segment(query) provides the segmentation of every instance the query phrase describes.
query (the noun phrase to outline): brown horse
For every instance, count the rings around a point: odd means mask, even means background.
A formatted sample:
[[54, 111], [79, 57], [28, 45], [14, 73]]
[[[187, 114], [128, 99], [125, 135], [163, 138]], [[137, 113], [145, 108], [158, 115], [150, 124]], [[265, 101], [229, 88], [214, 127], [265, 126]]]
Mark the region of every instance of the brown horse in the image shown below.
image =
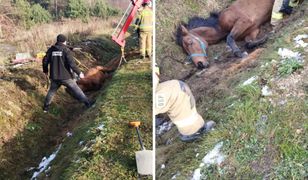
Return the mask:
[[[116, 71], [116, 70], [121, 62], [121, 56], [117, 56], [106, 64], [105, 66], [97, 66], [93, 68], [91, 68], [85, 73], [85, 77], [77, 81], [78, 86], [85, 92], [89, 91], [98, 90], [100, 89], [104, 82], [112, 77], [112, 72]], [[139, 52], [132, 51], [128, 53], [127, 52], [126, 57], [130, 57], [139, 55]]]
[[93, 68], [91, 68], [85, 73], [85, 77], [77, 81], [78, 86], [85, 92], [95, 90], [99, 90], [104, 82], [112, 77], [112, 74], [110, 74], [116, 70], [116, 69], [106, 67], [102, 66], [97, 66]]
[[246, 48], [253, 48], [265, 42], [267, 38], [267, 36], [257, 39], [261, 25], [270, 20], [272, 7], [273, 9], [274, 0], [237, 0], [228, 7], [219, 13], [211, 13], [209, 18], [205, 19], [199, 17], [195, 17], [189, 20], [188, 24], [180, 25], [177, 30], [176, 37], [177, 35], [177, 43], [182, 46], [185, 51], [189, 54], [189, 57], [198, 68], [202, 69], [209, 66], [207, 53], [208, 51], [208, 45], [215, 44], [226, 38], [227, 44], [232, 50], [233, 54], [238, 57], [243, 57], [247, 55], [246, 51], [243, 53], [236, 44], [234, 40], [246, 40]]

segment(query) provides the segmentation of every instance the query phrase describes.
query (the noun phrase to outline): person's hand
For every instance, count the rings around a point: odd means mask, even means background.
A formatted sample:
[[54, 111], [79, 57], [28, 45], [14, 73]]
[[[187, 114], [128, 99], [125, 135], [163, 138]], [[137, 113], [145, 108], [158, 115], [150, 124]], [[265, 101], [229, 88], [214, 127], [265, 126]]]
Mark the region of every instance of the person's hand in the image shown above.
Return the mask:
[[82, 48], [76, 47], [71, 50], [73, 51], [78, 51], [82, 50]]
[[83, 79], [84, 78], [84, 74], [82, 72], [79, 74], [79, 78]]

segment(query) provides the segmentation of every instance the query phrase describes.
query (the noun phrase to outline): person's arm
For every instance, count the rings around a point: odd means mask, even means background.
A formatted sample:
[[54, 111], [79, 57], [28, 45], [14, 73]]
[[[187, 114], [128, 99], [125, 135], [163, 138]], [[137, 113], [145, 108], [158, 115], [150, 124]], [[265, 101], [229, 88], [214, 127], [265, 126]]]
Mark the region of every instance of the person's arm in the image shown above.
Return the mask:
[[81, 72], [82, 73], [78, 67], [77, 66], [73, 58], [72, 54], [68, 49], [65, 53], [66, 59], [70, 67], [74, 72], [80, 76]]
[[43, 68], [43, 72], [46, 74], [48, 74], [48, 67], [50, 60], [50, 55], [51, 53], [49, 48], [47, 52], [46, 53], [46, 54], [43, 59], [42, 64]]
[[141, 15], [139, 11], [138, 14], [138, 15], [135, 21], [135, 25], [133, 26], [135, 26], [135, 30], [139, 29], [139, 28], [141, 21]]

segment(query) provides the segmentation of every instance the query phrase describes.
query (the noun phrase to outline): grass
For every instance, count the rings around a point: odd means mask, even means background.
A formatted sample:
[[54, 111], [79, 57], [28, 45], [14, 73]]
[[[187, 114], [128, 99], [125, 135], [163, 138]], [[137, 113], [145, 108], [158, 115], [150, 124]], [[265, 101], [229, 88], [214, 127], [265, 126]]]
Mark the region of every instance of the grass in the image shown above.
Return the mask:
[[[2, 72], [0, 83], [2, 87], [0, 101], [0, 138], [0, 179], [29, 179], [33, 173], [25, 171], [31, 167], [36, 167], [44, 156], [49, 156], [61, 142], [63, 145], [59, 154], [59, 158], [53, 162], [51, 178], [56, 179], [80, 178], [123, 177], [127, 174], [134, 180], [137, 176], [134, 153], [140, 149], [137, 139], [135, 130], [127, 127], [128, 121], [137, 119], [142, 121], [141, 134], [147, 149], [152, 149], [151, 92], [151, 73], [150, 62], [137, 64], [135, 59], [128, 64], [122, 67], [113, 78], [114, 82], [108, 84], [98, 93], [99, 97], [96, 102], [96, 108], [85, 111], [82, 105], [73, 100], [65, 93], [64, 89], [59, 90], [52, 103], [50, 111], [47, 115], [43, 113], [41, 107], [46, 91], [46, 80], [41, 70], [41, 64], [28, 64], [18, 68], [9, 68]], [[104, 64], [119, 53], [118, 47], [112, 42], [109, 34], [112, 30], [112, 20], [106, 21], [93, 21], [86, 25], [78, 21], [70, 21], [63, 24], [42, 25], [28, 31], [19, 33], [12, 42], [20, 42], [19, 50], [28, 50], [33, 48], [35, 51], [46, 50], [46, 44], [51, 44], [59, 31], [69, 34], [69, 38], [74, 45], [81, 45], [85, 53], [75, 53], [81, 62], [89, 66], [93, 66], [89, 59], [95, 58], [99, 64]], [[135, 41], [129, 38], [126, 46], [135, 47]], [[67, 131], [73, 131], [73, 137], [66, 137]], [[79, 41], [89, 40], [90, 44], [86, 45]], [[104, 123], [104, 130], [96, 129]], [[7, 118], [7, 114], [12, 114], [11, 118]]]
[[[13, 37], [7, 41], [18, 45], [18, 51], [27, 51], [32, 53], [36, 53], [42, 51], [46, 51], [46, 47], [50, 46], [50, 45], [54, 44], [56, 36], [61, 33], [69, 36], [71, 39], [69, 37], [68, 41], [75, 41], [73, 34], [78, 34], [78, 37], [86, 37], [90, 35], [96, 34], [100, 34], [103, 30], [105, 34], [110, 34], [113, 28], [112, 22], [118, 19], [116, 18], [111, 18], [107, 20], [102, 20], [98, 18], [92, 18], [86, 23], [79, 20], [65, 20], [62, 22], [55, 22], [47, 24], [36, 25], [29, 30], [17, 29], [15, 33], [17, 35]], [[102, 31], [101, 27], [105, 27]]]
[[[151, 116], [152, 112], [151, 103], [152, 99], [151, 88], [151, 71], [150, 64], [142, 65], [135, 65], [136, 61], [132, 61], [120, 69], [98, 98], [96, 107], [88, 111], [81, 119], [87, 119], [73, 132], [74, 136], [64, 142], [63, 147], [53, 165], [55, 173], [51, 178], [58, 179], [99, 179], [103, 178], [114, 179], [134, 179], [138, 176], [135, 163], [134, 152], [140, 149], [135, 130], [128, 127], [128, 122], [134, 120], [141, 120], [141, 133], [146, 149], [152, 149], [152, 125]], [[103, 130], [98, 130], [97, 127], [103, 124], [104, 126]], [[80, 141], [83, 141], [83, 145], [79, 145]]]
[[303, 68], [302, 62], [301, 64], [298, 60], [294, 59], [285, 59], [287, 60], [283, 61], [278, 69], [279, 74], [282, 76], [290, 75], [291, 74], [297, 70]]
[[[304, 179], [308, 176], [307, 127], [308, 100], [301, 96], [291, 96], [287, 97], [276, 94], [270, 97], [264, 97], [261, 93], [262, 87], [267, 84], [275, 91], [277, 87], [275, 82], [282, 79], [287, 83], [292, 83], [291, 74], [295, 74], [304, 79], [308, 66], [306, 58], [301, 67], [296, 64], [284, 64], [282, 60], [277, 53], [278, 48], [282, 47], [302, 53], [303, 57], [307, 56], [307, 52], [301, 48], [294, 48], [293, 39], [296, 35], [307, 33], [307, 18], [299, 18], [270, 38], [266, 45], [266, 48], [258, 59], [257, 65], [252, 68], [240, 71], [231, 77], [225, 77], [212, 89], [206, 89], [205, 93], [198, 88], [197, 96], [201, 91], [203, 96], [197, 101], [197, 109], [205, 119], [217, 121], [218, 125], [215, 130], [206, 135], [202, 140], [187, 144], [180, 142], [175, 128], [163, 136], [162, 139], [173, 139], [172, 144], [166, 145], [161, 143], [157, 145], [157, 153], [156, 157], [159, 161], [156, 165], [157, 179], [169, 179], [177, 173], [176, 179], [190, 179], [195, 169], [199, 167], [203, 157], [219, 142], [223, 141], [224, 145], [222, 151], [227, 157], [221, 166], [214, 165], [201, 168], [202, 179]], [[157, 46], [159, 51], [164, 49], [168, 52], [161, 52], [158, 56], [163, 57], [170, 52], [167, 48], [175, 48], [171, 52], [178, 51], [175, 43], [168, 40], [170, 33], [163, 37], [158, 36], [162, 42]], [[179, 77], [178, 73], [170, 70], [163, 75], [168, 79]], [[243, 82], [253, 76], [258, 77], [256, 81], [249, 85], [243, 86]], [[285, 104], [272, 103], [275, 100], [280, 100], [280, 98], [287, 100]], [[172, 64], [164, 59], [159, 65], [165, 66]], [[169, 32], [175, 28], [159, 27]], [[305, 89], [302, 84], [295, 89]], [[161, 164], [165, 164], [166, 168], [161, 170]], [[169, 14], [179, 13], [177, 9]], [[216, 45], [210, 49], [214, 52]], [[164, 11], [158, 16], [162, 18]], [[164, 4], [157, 8], [163, 9]], [[175, 17], [186, 18], [183, 15]], [[305, 8], [307, 3], [300, 8]], [[189, 85], [194, 88], [194, 83]], [[286, 75], [281, 76], [281, 72]]]

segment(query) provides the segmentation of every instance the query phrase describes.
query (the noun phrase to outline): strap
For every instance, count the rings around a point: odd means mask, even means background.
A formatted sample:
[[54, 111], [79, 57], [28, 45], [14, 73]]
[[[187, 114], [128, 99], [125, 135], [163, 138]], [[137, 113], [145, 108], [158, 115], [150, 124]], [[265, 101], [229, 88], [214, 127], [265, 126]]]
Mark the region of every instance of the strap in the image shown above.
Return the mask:
[[202, 56], [207, 57], [207, 55], [205, 54], [201, 54], [193, 53], [195, 54], [191, 54], [190, 57], [195, 57]]
[[199, 42], [201, 48], [203, 53], [193, 53], [188, 56], [188, 60], [189, 58], [191, 61], [192, 57], [207, 57], [206, 49], [206, 45], [205, 44], [201, 39], [196, 36], [191, 34], [191, 36]]

